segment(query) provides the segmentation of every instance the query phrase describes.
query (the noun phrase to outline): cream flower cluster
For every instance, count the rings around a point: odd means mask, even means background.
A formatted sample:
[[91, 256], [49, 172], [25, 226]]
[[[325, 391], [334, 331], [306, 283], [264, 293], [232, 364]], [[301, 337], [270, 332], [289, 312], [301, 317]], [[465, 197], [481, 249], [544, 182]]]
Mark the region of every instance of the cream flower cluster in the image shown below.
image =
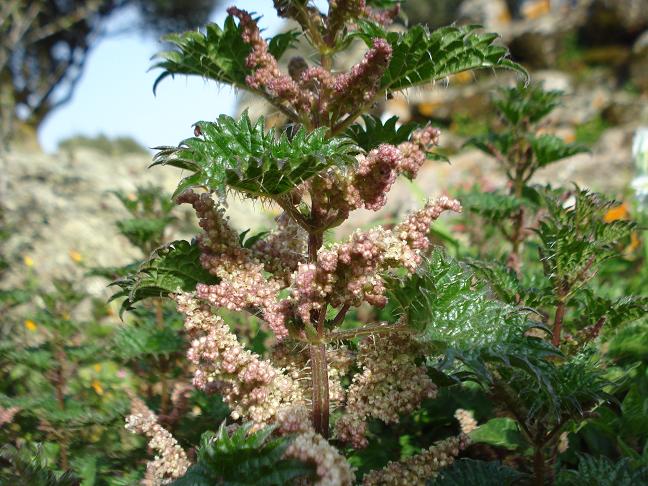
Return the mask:
[[290, 282], [290, 275], [296, 270], [299, 263], [305, 262], [306, 246], [306, 232], [284, 212], [276, 219], [277, 228], [264, 238], [256, 242], [251, 248], [252, 254], [257, 261], [263, 262], [265, 270], [273, 274], [275, 278], [281, 278], [286, 282]]
[[156, 417], [140, 399], [133, 397], [131, 405], [131, 414], [126, 419], [126, 429], [133, 433], [143, 434], [149, 438], [149, 447], [157, 452], [154, 460], [147, 463], [147, 477], [152, 486], [162, 485], [171, 483], [173, 479], [183, 476], [191, 464], [188, 459], [185, 452], [169, 432], [159, 425]]
[[194, 376], [194, 385], [200, 389], [218, 391], [229, 405], [233, 419], [243, 418], [255, 423], [256, 428], [272, 423], [277, 412], [283, 405], [300, 403], [304, 401], [302, 392], [296, 382], [268, 361], [244, 348], [235, 335], [220, 317], [213, 314], [207, 306], [189, 294], [180, 293], [175, 295], [177, 309], [185, 315], [185, 328], [191, 340], [188, 359], [196, 368]]
[[351, 486], [355, 479], [354, 473], [346, 459], [323, 437], [315, 432], [311, 429], [296, 436], [285, 452], [285, 457], [296, 459], [302, 462], [311, 463], [315, 465], [315, 470], [318, 477], [313, 486]]
[[399, 486], [404, 485], [425, 486], [429, 480], [437, 476], [440, 470], [452, 464], [460, 451], [466, 448], [470, 441], [464, 433], [458, 436], [448, 438], [437, 443], [420, 453], [408, 458], [401, 462], [390, 462], [384, 469], [372, 471], [363, 477], [363, 486]]
[[457, 409], [454, 416], [458, 421], [460, 426], [461, 432], [464, 434], [469, 434], [473, 431], [478, 427], [477, 421], [475, 420], [472, 412], [462, 409]]
[[404, 333], [396, 332], [367, 337], [360, 343], [357, 358], [357, 363], [361, 371], [355, 375], [347, 392], [346, 412], [337, 422], [335, 428], [337, 438], [342, 441], [351, 443], [356, 449], [367, 446], [366, 431], [366, 422], [368, 418], [377, 418], [388, 424], [398, 422], [400, 414], [410, 413], [416, 409], [424, 399], [436, 397], [437, 388], [427, 375], [425, 366], [416, 364], [415, 359], [420, 353], [417, 345]]
[[321, 309], [326, 301], [334, 307], [345, 305], [357, 306], [366, 301], [375, 306], [382, 306], [386, 304], [385, 287], [381, 274], [393, 268], [404, 267], [410, 272], [414, 271], [421, 258], [417, 251], [425, 249], [429, 246], [428, 233], [431, 223], [447, 210], [460, 211], [461, 207], [458, 201], [443, 197], [429, 203], [422, 209], [410, 215], [407, 219], [392, 230], [377, 227], [364, 232], [356, 231], [346, 243], [336, 244], [327, 249], [320, 249], [317, 263], [299, 264], [292, 287], [293, 298], [297, 305], [297, 311], [303, 321], [309, 322], [311, 311]]
[[339, 486], [352, 485], [355, 478], [354, 474], [344, 456], [324, 438], [313, 430], [310, 419], [310, 411], [303, 405], [285, 407], [278, 412], [276, 421], [277, 427], [276, 431], [282, 435], [291, 434], [297, 434], [285, 452], [284, 457], [314, 464], [318, 478], [313, 484], [319, 486]]
[[461, 431], [458, 436], [450, 437], [434, 444], [419, 454], [410, 457], [400, 462], [391, 462], [383, 469], [371, 472], [364, 477], [363, 486], [395, 486], [406, 485], [423, 486], [427, 484], [429, 480], [435, 478], [440, 470], [452, 464], [459, 453], [471, 443], [468, 434], [478, 426], [471, 412], [459, 408], [455, 413], [455, 417], [459, 422]]

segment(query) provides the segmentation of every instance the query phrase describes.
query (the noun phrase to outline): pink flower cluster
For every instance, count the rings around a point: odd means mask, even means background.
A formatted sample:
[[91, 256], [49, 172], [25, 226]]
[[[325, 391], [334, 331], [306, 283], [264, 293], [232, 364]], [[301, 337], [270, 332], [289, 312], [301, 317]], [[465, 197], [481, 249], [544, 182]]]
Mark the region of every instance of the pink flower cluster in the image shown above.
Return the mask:
[[299, 264], [292, 287], [293, 299], [297, 305], [297, 311], [304, 322], [309, 322], [311, 311], [321, 309], [326, 302], [337, 308], [342, 305], [357, 306], [364, 300], [375, 306], [382, 306], [386, 303], [385, 288], [381, 274], [391, 269], [403, 266], [410, 271], [414, 271], [420, 260], [419, 250], [425, 249], [430, 245], [427, 236], [431, 223], [447, 210], [460, 211], [461, 207], [458, 201], [443, 197], [429, 203], [423, 209], [412, 214], [402, 223], [390, 231], [378, 226], [365, 232], [358, 231], [352, 235], [347, 243], [336, 244], [328, 249], [321, 249], [318, 253], [317, 263]]
[[145, 434], [149, 439], [149, 447], [157, 451], [155, 459], [147, 464], [147, 479], [151, 486], [156, 486], [171, 483], [173, 479], [183, 476], [191, 464], [185, 452], [169, 432], [158, 424], [155, 414], [138, 398], [133, 398], [131, 405], [131, 415], [126, 418], [126, 429], [133, 433]]
[[243, 263], [247, 262], [248, 257], [245, 251], [240, 247], [237, 233], [229, 226], [222, 207], [218, 207], [208, 193], [198, 194], [194, 191], [188, 190], [179, 195], [176, 200], [178, 204], [187, 203], [192, 205], [198, 217], [200, 227], [204, 230], [204, 234], [199, 235], [197, 239], [201, 252], [200, 260], [203, 267], [216, 276], [226, 278], [228, 273], [236, 269]]
[[253, 48], [246, 60], [246, 65], [254, 71], [246, 78], [246, 82], [252, 89], [265, 90], [272, 96], [289, 103], [299, 111], [309, 110], [311, 103], [310, 94], [300, 89], [296, 82], [289, 76], [282, 73], [279, 68], [277, 61], [269, 51], [267, 43], [262, 37], [257, 24], [249, 13], [236, 7], [229, 7], [227, 12], [240, 20], [243, 40]]
[[335, 78], [333, 95], [335, 106], [334, 110], [339, 114], [348, 112], [348, 107], [359, 107], [373, 99], [379, 87], [381, 78], [388, 66], [392, 55], [392, 48], [386, 40], [378, 38], [374, 40], [373, 45], [365, 54], [362, 60], [351, 68], [350, 72], [338, 74]]
[[308, 186], [313, 198], [313, 213], [320, 221], [329, 222], [332, 226], [346, 219], [351, 211], [361, 208], [377, 211], [385, 205], [388, 192], [399, 174], [403, 174], [409, 178], [414, 178], [425, 161], [428, 152], [438, 144], [440, 132], [435, 128], [428, 126], [413, 132], [411, 140], [397, 145], [383, 144], [372, 150], [365, 156], [358, 156], [358, 167], [346, 173], [334, 169], [309, 181]]
[[433, 202], [429, 202], [423, 209], [413, 213], [404, 221], [395, 227], [393, 231], [401, 241], [405, 242], [409, 247], [415, 250], [424, 250], [428, 248], [430, 243], [428, 236], [429, 229], [432, 222], [439, 218], [442, 213], [449, 210], [456, 212], [461, 212], [462, 208], [459, 201], [443, 196]]
[[414, 359], [421, 354], [417, 345], [407, 334], [394, 332], [366, 338], [360, 343], [356, 361], [362, 371], [355, 375], [347, 392], [346, 412], [337, 422], [335, 428], [337, 438], [342, 441], [351, 443], [356, 449], [367, 446], [366, 431], [366, 422], [368, 418], [377, 418], [388, 424], [398, 422], [400, 414], [410, 413], [418, 408], [423, 399], [436, 397], [437, 388], [427, 375], [425, 366], [417, 365]]
[[303, 405], [294, 405], [282, 408], [276, 415], [276, 432], [282, 435], [296, 435], [293, 441], [285, 452], [284, 457], [298, 460], [302, 462], [314, 464], [317, 477], [316, 481], [311, 484], [322, 486], [335, 486], [352, 485], [355, 478], [352, 470], [344, 457], [325, 439], [314, 431], [310, 419], [310, 411]]
[[380, 9], [369, 7], [364, 8], [364, 15], [374, 21], [385, 26], [391, 25], [400, 12], [400, 4], [396, 4], [395, 6], [389, 9]]
[[198, 284], [196, 288], [196, 295], [215, 306], [239, 311], [249, 308], [256, 308], [261, 309], [263, 318], [273, 332], [278, 341], [288, 337], [288, 330], [286, 326], [286, 316], [289, 309], [286, 301], [278, 301], [277, 296], [281, 286], [277, 280], [266, 280], [263, 274], [263, 264], [243, 266], [240, 270], [230, 272], [227, 279], [223, 279], [219, 284], [214, 285]]
[[432, 148], [439, 144], [440, 133], [439, 129], [429, 126], [416, 130], [412, 135], [410, 141], [404, 142], [397, 146], [402, 156], [399, 166], [399, 171], [411, 179], [415, 178], [418, 172], [426, 159], [426, 154], [430, 152]]
[[[205, 234], [198, 237], [201, 250], [200, 264], [221, 280], [217, 285], [197, 284], [196, 291], [198, 296], [216, 306], [238, 311], [250, 308], [257, 308], [261, 310], [264, 319], [280, 341], [289, 334], [285, 324], [287, 308], [286, 304], [277, 300], [278, 291], [285, 285], [279, 279], [266, 279], [263, 274], [264, 264], [255, 259], [253, 251], [241, 247], [238, 240], [238, 235], [228, 226], [221, 209], [217, 208], [213, 200], [206, 194], [199, 195], [192, 191], [187, 191], [178, 197], [178, 203], [191, 203], [199, 216], [201, 227], [205, 230]], [[293, 225], [285, 224], [283, 230], [272, 236], [266, 244], [258, 244], [257, 254], [262, 257], [264, 253], [273, 255], [273, 260], [268, 260], [268, 264], [285, 266], [289, 269], [295, 267], [295, 261], [301, 260], [296, 254], [304, 245], [303, 238]], [[281, 261], [281, 257], [287, 257], [286, 261]]]
[[401, 152], [393, 145], [382, 144], [378, 148], [371, 150], [367, 156], [361, 159], [352, 181], [348, 188], [350, 205], [355, 208], [365, 207], [370, 210], [377, 211], [385, 205], [388, 192], [396, 179], [401, 159]]
[[0, 428], [5, 424], [12, 422], [16, 414], [20, 411], [19, 407], [15, 407], [4, 408], [0, 406]]
[[327, 21], [327, 39], [330, 45], [333, 43], [337, 34], [345, 25], [348, 21], [361, 16], [366, 10], [366, 0], [329, 0], [329, 7]]
[[242, 417], [255, 423], [257, 428], [272, 422], [278, 410], [287, 404], [298, 404], [305, 400], [297, 383], [285, 374], [284, 370], [276, 368], [268, 361], [245, 349], [221, 318], [213, 314], [207, 305], [197, 300], [189, 294], [180, 293], [175, 295], [178, 310], [185, 315], [185, 328], [191, 340], [188, 359], [196, 367], [193, 383], [199, 389], [219, 392], [230, 407], [232, 418], [237, 419]]

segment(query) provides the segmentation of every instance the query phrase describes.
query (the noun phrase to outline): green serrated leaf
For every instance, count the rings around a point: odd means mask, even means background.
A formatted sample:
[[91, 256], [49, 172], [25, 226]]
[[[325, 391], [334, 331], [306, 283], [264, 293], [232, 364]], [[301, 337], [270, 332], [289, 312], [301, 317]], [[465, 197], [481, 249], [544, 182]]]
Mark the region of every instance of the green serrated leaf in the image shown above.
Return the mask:
[[164, 297], [171, 293], [179, 291], [193, 291], [198, 283], [215, 284], [219, 280], [202, 267], [199, 261], [200, 251], [195, 241], [191, 243], [180, 239], [154, 251], [150, 258], [143, 262], [135, 273], [111, 283], [122, 289], [112, 296], [111, 300], [118, 298], [125, 297], [122, 307], [121, 312], [132, 309], [134, 304], [144, 299], [152, 297]]
[[647, 360], [648, 354], [648, 327], [645, 322], [625, 327], [618, 332], [611, 340], [607, 347], [607, 354], [610, 358], [621, 361], [622, 360], [632, 361], [641, 360]]
[[294, 47], [301, 34], [295, 30], [289, 30], [289, 31], [280, 33], [271, 38], [268, 43], [268, 49], [270, 53], [275, 59], [279, 60], [288, 49]]
[[573, 195], [573, 203], [566, 203], [560, 194], [547, 190], [540, 193], [548, 215], [540, 223], [536, 231], [540, 239], [542, 258], [546, 273], [557, 285], [567, 281], [574, 290], [586, 281], [587, 274], [595, 270], [597, 265], [617, 254], [620, 241], [627, 239], [636, 228], [636, 222], [625, 220], [605, 221], [605, 213], [617, 203], [598, 194], [577, 188]]
[[59, 472], [57, 467], [53, 464], [48, 463], [45, 453], [44, 448], [40, 445], [27, 444], [19, 449], [9, 444], [4, 444], [0, 450], [0, 458], [11, 466], [9, 469], [0, 469], [0, 483], [4, 484], [50, 486], [80, 486], [80, 480], [70, 471]]
[[174, 329], [169, 327], [160, 328], [153, 322], [140, 322], [135, 325], [125, 325], [119, 328], [114, 339], [115, 355], [126, 361], [135, 360], [140, 360], [146, 357], [155, 357], [168, 356], [172, 354], [182, 352], [184, 348], [184, 341], [181, 334]]
[[355, 124], [349, 127], [346, 132], [347, 136], [355, 141], [356, 144], [366, 151], [370, 151], [382, 144], [388, 144], [397, 145], [408, 140], [413, 132], [418, 126], [415, 122], [409, 122], [397, 127], [398, 117], [394, 116], [390, 118], [383, 123], [381, 119], [372, 115], [364, 114], [362, 118], [364, 122], [364, 126], [360, 124]]
[[464, 146], [473, 146], [493, 157], [499, 159], [508, 155], [515, 142], [512, 133], [506, 133], [499, 134], [495, 133], [491, 133], [486, 135], [470, 138], [465, 142]]
[[587, 147], [577, 144], [569, 144], [559, 137], [553, 135], [545, 134], [543, 135], [530, 137], [529, 143], [538, 163], [538, 167], [543, 167], [561, 159], [573, 156], [579, 153], [588, 152]]
[[255, 124], [249, 118], [246, 111], [238, 121], [226, 115], [220, 116], [217, 122], [198, 122], [202, 136], [186, 139], [176, 149], [164, 148], [154, 157], [153, 165], [172, 165], [196, 172], [183, 180], [175, 192], [174, 197], [189, 187], [201, 186], [224, 195], [227, 187], [254, 197], [275, 197], [291, 190], [301, 183], [332, 166], [343, 166], [353, 164], [359, 149], [349, 138], [328, 138], [326, 129], [320, 128], [308, 133], [303, 127], [291, 138], [284, 132], [279, 137], [273, 128], [266, 132], [262, 116]]
[[498, 462], [491, 461], [489, 462], [463, 458], [453, 463], [453, 465], [441, 471], [438, 477], [434, 480], [429, 482], [429, 486], [511, 486], [519, 483], [524, 479], [526, 475], [509, 467], [503, 465]]
[[525, 370], [549, 387], [542, 375], [542, 369], [545, 365], [547, 357], [557, 355], [557, 351], [543, 340], [524, 334], [532, 328], [541, 326], [529, 319], [525, 313], [515, 307], [493, 299], [489, 288], [459, 263], [436, 250], [417, 272], [404, 281], [392, 281], [390, 287], [391, 297], [407, 320], [408, 325], [413, 331], [417, 340], [427, 346], [430, 355], [445, 355], [447, 362], [458, 359], [468, 366], [483, 379], [490, 381], [489, 363], [500, 363], [506, 366]]
[[468, 263], [476, 274], [485, 280], [498, 299], [510, 305], [517, 305], [524, 300], [523, 297], [526, 290], [522, 286], [515, 271], [505, 265], [495, 262], [487, 262], [476, 260], [470, 260]]
[[153, 241], [158, 242], [162, 241], [165, 229], [175, 219], [169, 216], [161, 218], [134, 218], [118, 221], [116, 225], [120, 233], [128, 239], [131, 244], [140, 248], [145, 247], [148, 243]]
[[464, 208], [495, 222], [500, 223], [511, 217], [519, 211], [521, 207], [526, 206], [523, 200], [512, 195], [495, 192], [484, 192], [476, 189], [469, 192], [465, 192], [457, 195]]
[[[154, 58], [161, 59], [150, 68], [159, 68], [163, 70], [154, 83], [153, 90], [154, 94], [158, 85], [165, 78], [178, 74], [199, 76], [235, 86], [241, 88], [248, 88], [244, 78], [252, 72], [246, 64], [246, 59], [251, 50], [251, 46], [243, 41], [241, 25], [237, 25], [233, 17], [229, 15], [226, 19], [222, 28], [216, 24], [211, 23], [207, 25], [204, 32], [191, 31], [179, 34], [166, 35], [163, 39], [174, 46], [173, 50], [160, 52]], [[281, 58], [285, 51], [294, 45], [300, 34], [293, 30], [279, 34], [269, 40], [269, 51], [277, 59]]]
[[392, 48], [392, 59], [381, 80], [381, 88], [387, 91], [400, 90], [419, 85], [436, 81], [464, 71], [485, 68], [500, 68], [514, 70], [528, 80], [528, 74], [524, 68], [508, 59], [508, 49], [492, 43], [499, 37], [492, 33], [479, 33], [479, 26], [446, 26], [431, 32], [421, 25], [413, 26], [404, 33], [388, 32], [378, 25], [362, 19], [358, 24], [359, 31], [353, 35], [360, 37], [370, 46], [375, 38], [385, 38]]
[[580, 486], [586, 484], [592, 486], [632, 486], [648, 484], [648, 466], [633, 468], [628, 458], [624, 458], [616, 463], [606, 457], [596, 457], [584, 454], [579, 456], [578, 470], [564, 470], [558, 476], [556, 482], [556, 486]]
[[541, 85], [536, 84], [526, 85], [520, 83], [515, 87], [501, 90], [498, 97], [494, 101], [495, 106], [503, 117], [510, 125], [514, 126], [523, 122], [532, 123], [536, 123], [546, 116], [559, 105], [563, 95], [563, 92], [556, 90], [551, 90], [547, 91], [543, 90]]
[[212, 23], [207, 25], [204, 33], [195, 31], [191, 31], [180, 34], [171, 34], [164, 37], [165, 41], [173, 45], [176, 49], [158, 53], [155, 57], [162, 60], [153, 65], [151, 69], [159, 68], [163, 70], [153, 84], [154, 94], [160, 82], [167, 77], [178, 74], [195, 75], [240, 87], [245, 88], [245, 77], [250, 73], [250, 69], [245, 65], [245, 60], [251, 50], [250, 46], [243, 41], [241, 27], [237, 25], [232, 16], [228, 16], [222, 28]]
[[198, 463], [189, 469], [184, 477], [172, 482], [174, 486], [202, 485], [220, 484], [230, 486], [249, 486], [253, 485], [274, 486], [289, 484], [298, 477], [307, 477], [313, 474], [312, 467], [299, 461], [282, 458], [291, 439], [287, 437], [272, 438], [273, 427], [268, 427], [251, 433], [251, 422], [238, 427], [234, 432], [229, 432], [223, 422], [216, 433], [207, 432], [202, 435], [200, 446], [197, 451]]

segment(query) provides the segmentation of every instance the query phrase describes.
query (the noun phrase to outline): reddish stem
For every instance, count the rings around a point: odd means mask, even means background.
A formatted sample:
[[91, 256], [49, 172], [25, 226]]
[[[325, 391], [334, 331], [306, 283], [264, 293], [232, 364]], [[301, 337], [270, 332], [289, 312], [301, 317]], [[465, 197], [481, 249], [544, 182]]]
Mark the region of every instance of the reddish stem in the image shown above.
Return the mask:
[[562, 298], [558, 303], [556, 310], [554, 322], [552, 332], [552, 344], [557, 347], [560, 345], [561, 339], [561, 335], [563, 322], [566, 309], [566, 306]]
[[[312, 420], [315, 431], [327, 439], [329, 434], [329, 398], [328, 375], [326, 349], [324, 343], [310, 344], [311, 371], [312, 379]], [[308, 241], [308, 247], [309, 261], [313, 262], [317, 262], [317, 253], [323, 242], [323, 236], [321, 232], [314, 232], [309, 234]], [[326, 315], [326, 304], [319, 312], [313, 313], [313, 317], [317, 324], [317, 331], [320, 341], [324, 336], [324, 322]]]

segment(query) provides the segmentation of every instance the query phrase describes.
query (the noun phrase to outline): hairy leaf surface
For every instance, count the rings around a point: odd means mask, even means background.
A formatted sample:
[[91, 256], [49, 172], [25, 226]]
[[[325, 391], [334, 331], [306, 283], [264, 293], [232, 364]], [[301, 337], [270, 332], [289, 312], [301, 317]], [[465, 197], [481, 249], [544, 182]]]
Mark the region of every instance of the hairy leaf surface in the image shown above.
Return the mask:
[[398, 117], [394, 116], [383, 123], [381, 119], [375, 116], [366, 114], [362, 116], [365, 125], [355, 124], [349, 127], [346, 133], [347, 136], [355, 141], [364, 151], [369, 151], [377, 147], [382, 144], [388, 144], [397, 145], [408, 140], [413, 132], [418, 126], [415, 122], [409, 122], [397, 127]]
[[487, 462], [464, 458], [453, 463], [453, 465], [441, 471], [438, 477], [434, 480], [428, 483], [431, 486], [510, 486], [519, 483], [526, 475], [497, 462]]
[[[250, 46], [243, 41], [241, 27], [237, 24], [232, 16], [228, 16], [222, 28], [213, 22], [207, 25], [204, 33], [195, 31], [191, 31], [179, 34], [171, 34], [164, 37], [165, 41], [173, 45], [174, 49], [158, 53], [156, 57], [161, 60], [153, 65], [151, 69], [160, 68], [164, 70], [154, 82], [153, 91], [155, 92], [160, 82], [167, 77], [178, 74], [199, 76], [235, 86], [241, 88], [248, 88], [244, 78], [251, 72], [245, 61], [251, 50]], [[299, 35], [294, 31], [288, 31], [277, 35], [271, 39], [268, 46], [271, 54], [279, 59], [287, 49], [293, 45]]]
[[133, 305], [139, 301], [152, 297], [164, 297], [171, 293], [179, 291], [193, 291], [198, 283], [217, 283], [217, 279], [201, 266], [199, 260], [200, 251], [196, 243], [179, 240], [171, 243], [155, 251], [150, 258], [141, 264], [137, 272], [111, 283], [122, 289], [112, 296], [111, 300], [122, 297], [126, 297], [122, 305], [121, 312], [132, 309]]
[[523, 122], [530, 123], [536, 123], [546, 116], [559, 105], [563, 92], [556, 90], [546, 91], [539, 85], [535, 84], [527, 86], [521, 83], [514, 87], [501, 90], [499, 96], [494, 100], [494, 104], [500, 113], [510, 125], [516, 125]]
[[377, 24], [366, 21], [359, 21], [359, 32], [354, 35], [361, 37], [370, 47], [374, 38], [384, 38], [391, 46], [393, 51], [391, 61], [381, 80], [381, 86], [385, 91], [399, 90], [439, 80], [460, 72], [483, 68], [498, 68], [514, 70], [527, 78], [528, 74], [523, 67], [507, 58], [509, 50], [493, 43], [499, 37], [493, 33], [480, 33], [480, 26], [449, 26], [440, 28], [431, 32], [425, 27], [418, 25], [411, 27], [406, 33], [388, 32]]
[[480, 192], [474, 189], [473, 191], [459, 194], [458, 197], [464, 208], [469, 210], [484, 217], [499, 223], [511, 217], [520, 210], [525, 203], [523, 200], [512, 195], [495, 192]]
[[458, 262], [443, 255], [441, 251], [435, 251], [414, 275], [403, 281], [392, 281], [391, 298], [396, 301], [409, 326], [416, 334], [417, 340], [427, 345], [430, 354], [445, 355], [448, 362], [456, 358], [463, 362], [482, 378], [488, 380], [492, 378], [486, 363], [498, 363], [532, 372], [538, 380], [543, 381], [542, 370], [546, 363], [545, 359], [557, 352], [543, 340], [525, 335], [530, 329], [540, 327], [538, 323], [530, 320], [526, 313], [515, 307], [493, 299], [487, 286], [478, 280]]
[[530, 137], [529, 141], [533, 152], [536, 158], [539, 167], [543, 167], [561, 159], [573, 156], [579, 153], [588, 152], [587, 147], [577, 144], [568, 144], [561, 138], [553, 135], [545, 134], [543, 135]]
[[624, 458], [615, 463], [607, 457], [596, 457], [588, 455], [580, 455], [580, 458], [577, 470], [564, 470], [558, 477], [556, 483], [559, 486], [580, 486], [586, 484], [592, 486], [634, 486], [642, 484], [648, 484], [648, 466], [633, 468], [628, 458]]
[[291, 139], [285, 132], [278, 136], [274, 129], [266, 131], [262, 117], [253, 124], [245, 111], [238, 121], [226, 115], [220, 116], [217, 122], [197, 122], [202, 135], [184, 140], [179, 147], [160, 147], [152, 165], [170, 165], [194, 172], [182, 180], [175, 192], [174, 197], [190, 187], [199, 186], [223, 195], [228, 187], [253, 197], [274, 197], [289, 191], [318, 173], [334, 165], [342, 166], [354, 163], [359, 149], [349, 138], [327, 138], [326, 129], [317, 129], [309, 133], [302, 127]]
[[279, 486], [291, 483], [295, 478], [312, 475], [312, 467], [295, 460], [284, 459], [283, 455], [290, 442], [289, 437], [271, 438], [272, 426], [255, 432], [250, 431], [252, 424], [247, 422], [230, 434], [223, 421], [217, 433], [207, 432], [202, 435], [200, 446], [197, 453], [198, 462], [188, 470], [185, 476], [173, 482], [172, 486], [189, 486], [218, 484], [232, 486], [258, 485], [263, 486]]

